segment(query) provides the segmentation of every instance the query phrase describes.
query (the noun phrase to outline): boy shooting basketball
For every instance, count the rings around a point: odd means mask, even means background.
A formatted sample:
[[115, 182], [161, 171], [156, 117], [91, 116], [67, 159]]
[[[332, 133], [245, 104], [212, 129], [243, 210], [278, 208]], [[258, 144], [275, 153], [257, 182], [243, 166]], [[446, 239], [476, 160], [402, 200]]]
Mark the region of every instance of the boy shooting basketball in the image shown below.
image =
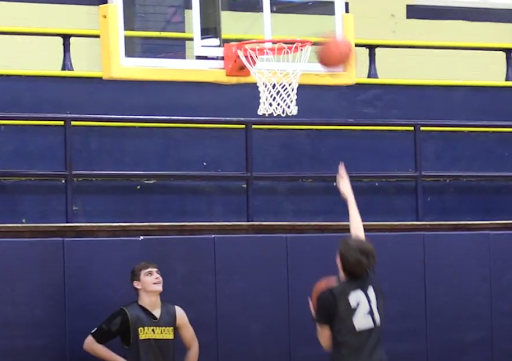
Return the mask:
[[[174, 361], [174, 341], [176, 328], [187, 349], [185, 361], [197, 361], [199, 354], [199, 344], [193, 328], [190, 323], [186, 314], [181, 307], [161, 302], [160, 295], [163, 289], [163, 280], [156, 264], [144, 262], [134, 267], [131, 272], [131, 283], [138, 293], [138, 300], [114, 312], [99, 326], [91, 332], [84, 342], [84, 350], [96, 357], [105, 361]], [[126, 359], [113, 352], [103, 345], [117, 337], [121, 338], [122, 345], [126, 348]]]
[[364, 228], [352, 188], [350, 180], [343, 163], [340, 163], [337, 178], [337, 186], [348, 207], [350, 228], [350, 237], [341, 241], [336, 260], [338, 267], [340, 279], [345, 280], [333, 288], [324, 291], [318, 295], [316, 311], [310, 298], [310, 308], [317, 325], [317, 337], [324, 350], [331, 352], [333, 361], [384, 361], [386, 357], [381, 340], [381, 329], [383, 318], [383, 300], [380, 288], [372, 276], [372, 272], [376, 259], [374, 248], [370, 243], [366, 242]]

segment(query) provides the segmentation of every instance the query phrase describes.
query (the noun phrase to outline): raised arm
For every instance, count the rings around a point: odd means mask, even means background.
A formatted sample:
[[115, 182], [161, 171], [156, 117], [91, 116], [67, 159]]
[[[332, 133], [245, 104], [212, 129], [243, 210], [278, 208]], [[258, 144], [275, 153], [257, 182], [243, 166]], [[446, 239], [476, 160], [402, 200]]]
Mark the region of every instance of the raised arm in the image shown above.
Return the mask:
[[350, 179], [346, 171], [344, 163], [340, 163], [338, 168], [338, 172], [336, 182], [339, 191], [342, 197], [343, 197], [347, 204], [349, 216], [350, 232], [352, 237], [360, 239], [365, 241], [365, 233], [363, 224], [362, 220], [357, 204], [354, 193], [352, 188]]

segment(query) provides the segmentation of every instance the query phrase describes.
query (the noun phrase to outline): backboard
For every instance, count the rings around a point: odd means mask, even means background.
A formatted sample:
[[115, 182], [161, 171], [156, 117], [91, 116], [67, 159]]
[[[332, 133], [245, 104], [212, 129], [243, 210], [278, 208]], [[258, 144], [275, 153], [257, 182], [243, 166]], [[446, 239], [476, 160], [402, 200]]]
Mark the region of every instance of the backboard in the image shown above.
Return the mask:
[[[227, 84], [254, 83], [254, 77], [231, 77], [226, 75], [224, 69], [224, 44], [237, 41], [262, 39], [297, 38], [320, 41], [323, 36], [333, 33], [340, 37], [344, 36], [353, 43], [354, 39], [353, 17], [346, 13], [346, 4], [341, 1], [325, 0], [321, 1], [289, 0], [109, 0], [109, 4], [100, 6], [100, 31], [104, 79], [209, 82]], [[299, 84], [322, 85], [351, 85], [355, 83], [355, 51], [351, 60], [343, 69], [326, 70], [317, 62], [314, 50], [309, 60], [304, 66]], [[126, 35], [126, 31], [144, 31], [164, 33], [167, 39], [134, 38]], [[273, 64], [269, 70], [283, 70], [298, 66], [294, 63]]]

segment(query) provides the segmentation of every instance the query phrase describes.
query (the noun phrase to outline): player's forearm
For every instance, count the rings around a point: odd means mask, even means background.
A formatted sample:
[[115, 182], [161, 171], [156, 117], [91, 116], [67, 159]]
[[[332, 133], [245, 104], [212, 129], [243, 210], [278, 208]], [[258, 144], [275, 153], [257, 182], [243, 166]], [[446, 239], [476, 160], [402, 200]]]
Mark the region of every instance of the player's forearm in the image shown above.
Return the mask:
[[332, 349], [332, 336], [330, 332], [326, 332], [325, 329], [326, 326], [322, 326], [318, 324], [317, 325], [317, 337], [322, 347], [325, 351], [330, 352]]
[[126, 361], [126, 360], [112, 351], [106, 347], [98, 343], [93, 340], [87, 339], [84, 344], [84, 350], [95, 357], [105, 361]]
[[350, 231], [352, 238], [365, 239], [365, 233], [363, 224], [362, 220], [355, 197], [352, 192], [352, 195], [346, 199], [349, 215], [349, 219]]
[[196, 342], [190, 346], [187, 351], [184, 361], [197, 361], [199, 357], [199, 344], [200, 343]]
[[92, 355], [102, 360], [107, 361], [126, 361], [126, 360], [112, 351], [106, 347], [102, 345], [98, 345], [97, 347], [88, 352]]

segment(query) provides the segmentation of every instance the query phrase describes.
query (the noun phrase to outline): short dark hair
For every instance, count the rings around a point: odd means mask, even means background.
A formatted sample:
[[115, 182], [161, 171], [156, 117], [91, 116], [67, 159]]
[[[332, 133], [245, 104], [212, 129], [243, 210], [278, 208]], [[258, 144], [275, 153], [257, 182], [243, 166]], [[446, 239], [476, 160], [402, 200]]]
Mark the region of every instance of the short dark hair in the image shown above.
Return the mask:
[[147, 262], [142, 262], [137, 265], [134, 266], [131, 271], [130, 278], [130, 282], [132, 283], [136, 281], [140, 281], [141, 273], [146, 270], [152, 268], [158, 268], [158, 267], [155, 263]]
[[342, 271], [348, 279], [363, 279], [367, 277], [370, 270], [372, 270], [376, 262], [376, 257], [373, 245], [369, 242], [363, 239], [348, 237], [341, 241], [338, 254], [341, 262]]

